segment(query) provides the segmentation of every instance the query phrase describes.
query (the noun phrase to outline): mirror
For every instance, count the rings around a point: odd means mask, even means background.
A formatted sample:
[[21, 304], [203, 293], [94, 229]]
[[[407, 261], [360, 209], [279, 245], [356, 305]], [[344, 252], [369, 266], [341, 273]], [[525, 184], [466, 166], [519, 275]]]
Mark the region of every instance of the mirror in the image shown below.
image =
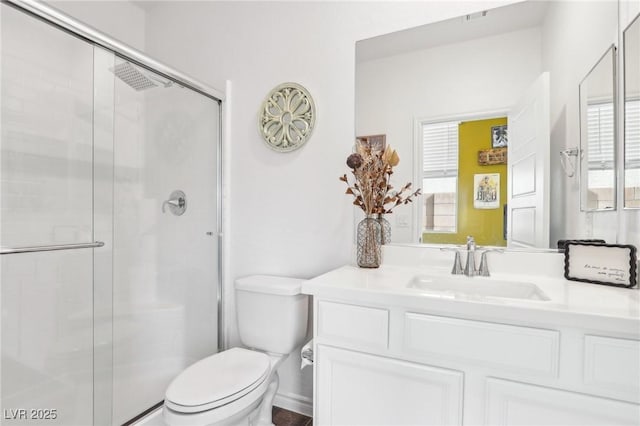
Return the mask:
[[615, 167], [616, 147], [615, 78], [615, 46], [610, 46], [605, 53], [582, 81], [579, 86], [580, 114], [580, 194], [582, 211], [607, 210], [615, 210], [616, 196], [616, 171]]
[[624, 31], [623, 36], [624, 80], [624, 133], [625, 137], [624, 166], [624, 208], [640, 208], [640, 16], [639, 14]]
[[[385, 135], [387, 141], [400, 155], [400, 163], [394, 170], [393, 183], [412, 182], [427, 194], [411, 208], [397, 209], [390, 217], [393, 243], [462, 243], [470, 233], [480, 245], [508, 245], [509, 237], [517, 233], [532, 242], [535, 235], [544, 235], [543, 239], [522, 247], [555, 248], [558, 239], [599, 238], [616, 243], [611, 217], [594, 219], [581, 212], [578, 179], [567, 177], [560, 164], [560, 152], [578, 146], [580, 134], [578, 88], [581, 79], [618, 36], [618, 6], [616, 2], [568, 2], [560, 1], [526, 1], [358, 41], [356, 45], [356, 135]], [[523, 133], [514, 127], [510, 115], [535, 83], [548, 71], [549, 77], [548, 101], [539, 103], [535, 114], [548, 117], [546, 140], [541, 138], [537, 160], [518, 151]], [[545, 210], [538, 214], [527, 206], [508, 201], [535, 193]], [[504, 157], [518, 160], [521, 179], [514, 182], [513, 165], [505, 164]], [[460, 132], [472, 134], [473, 146], [461, 143]], [[526, 226], [516, 226], [513, 216], [520, 218]], [[531, 124], [520, 130], [528, 131], [539, 126]], [[426, 143], [429, 138], [439, 141], [434, 146]], [[546, 161], [547, 169], [535, 168]], [[481, 156], [491, 161], [482, 163]]]

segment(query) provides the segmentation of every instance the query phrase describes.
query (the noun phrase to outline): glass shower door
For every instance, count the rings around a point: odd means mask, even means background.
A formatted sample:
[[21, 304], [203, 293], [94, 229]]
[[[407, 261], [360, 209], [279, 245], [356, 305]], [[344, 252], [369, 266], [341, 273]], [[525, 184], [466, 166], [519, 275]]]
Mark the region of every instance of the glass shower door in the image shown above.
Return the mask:
[[218, 274], [217, 205], [217, 155], [220, 107], [218, 102], [126, 60], [116, 57], [114, 164], [114, 238], [113, 359], [114, 363], [113, 400], [113, 423], [121, 424], [163, 400], [165, 391], [171, 380], [187, 366], [217, 351], [217, 292]]
[[1, 376], [1, 424], [35, 424], [86, 425], [94, 423], [94, 251], [92, 244], [96, 238], [94, 226], [94, 103], [95, 53], [93, 45], [18, 11], [3, 3], [1, 7], [0, 166], [0, 243], [3, 253], [0, 257], [1, 351]]

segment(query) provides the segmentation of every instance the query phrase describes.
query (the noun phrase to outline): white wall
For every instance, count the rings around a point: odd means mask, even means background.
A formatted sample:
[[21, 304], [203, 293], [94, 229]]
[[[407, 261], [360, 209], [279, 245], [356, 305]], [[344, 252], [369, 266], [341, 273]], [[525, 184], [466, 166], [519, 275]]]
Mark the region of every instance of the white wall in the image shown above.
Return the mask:
[[[446, 119], [462, 115], [476, 115], [483, 112], [498, 111], [507, 112], [541, 73], [541, 36], [538, 27], [456, 43], [360, 63], [356, 68], [356, 135], [387, 134], [387, 141], [400, 153], [401, 165], [394, 170], [393, 181], [397, 187], [411, 180], [417, 188], [422, 185], [422, 181], [415, 181], [413, 165], [414, 151], [414, 119]], [[405, 207], [396, 210], [390, 218], [394, 243], [411, 242], [415, 243], [419, 233], [416, 229], [398, 227], [395, 217], [410, 216], [413, 212]]]
[[[345, 160], [353, 145], [355, 42], [360, 39], [448, 18], [510, 2], [443, 2], [160, 2], [148, 9], [146, 41], [148, 54], [223, 90], [227, 79], [231, 84], [228, 134], [230, 163], [226, 167], [226, 177], [230, 190], [226, 196], [230, 213], [227, 217], [230, 267], [225, 271], [226, 307], [230, 345], [238, 344], [234, 310], [233, 279], [255, 273], [276, 274], [308, 278], [351, 261], [353, 210], [338, 176], [346, 172]], [[257, 130], [257, 115], [261, 102], [272, 88], [285, 81], [294, 81], [306, 87], [315, 99], [318, 113], [315, 133], [301, 150], [283, 154], [271, 151], [261, 139]], [[293, 356], [281, 369], [280, 403], [284, 406], [283, 396], [291, 396], [289, 407], [296, 408], [310, 402], [312, 393], [311, 370], [299, 373], [299, 356]]]
[[88, 0], [76, 1], [48, 0], [44, 2], [70, 16], [114, 38], [139, 50], [143, 51], [145, 47], [145, 24], [146, 18], [144, 10], [134, 3], [126, 0], [114, 1]]

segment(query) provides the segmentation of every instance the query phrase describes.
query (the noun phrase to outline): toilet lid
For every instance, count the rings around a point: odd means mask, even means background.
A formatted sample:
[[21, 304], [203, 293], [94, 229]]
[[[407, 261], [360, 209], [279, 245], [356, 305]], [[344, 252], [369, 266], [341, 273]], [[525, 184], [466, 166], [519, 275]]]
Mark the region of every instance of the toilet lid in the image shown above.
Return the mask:
[[[194, 408], [207, 409], [236, 400], [260, 385], [266, 378], [270, 370], [269, 356], [263, 353], [240, 348], [232, 348], [201, 360], [190, 366], [174, 379], [166, 391], [165, 399], [175, 405], [184, 407], [184, 411], [193, 411]], [[221, 404], [215, 404], [218, 400]]]

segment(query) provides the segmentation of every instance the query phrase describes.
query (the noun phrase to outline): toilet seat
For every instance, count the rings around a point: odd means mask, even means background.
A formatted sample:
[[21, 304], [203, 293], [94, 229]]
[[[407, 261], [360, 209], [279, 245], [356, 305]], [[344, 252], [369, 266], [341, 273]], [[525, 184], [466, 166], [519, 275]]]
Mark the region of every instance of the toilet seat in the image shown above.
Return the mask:
[[228, 404], [241, 398], [259, 387], [268, 377], [271, 369], [269, 356], [263, 353], [240, 348], [233, 348], [216, 354], [195, 363], [182, 372], [168, 387], [165, 397], [165, 406], [177, 412], [184, 413], [195, 413], [213, 409]]

